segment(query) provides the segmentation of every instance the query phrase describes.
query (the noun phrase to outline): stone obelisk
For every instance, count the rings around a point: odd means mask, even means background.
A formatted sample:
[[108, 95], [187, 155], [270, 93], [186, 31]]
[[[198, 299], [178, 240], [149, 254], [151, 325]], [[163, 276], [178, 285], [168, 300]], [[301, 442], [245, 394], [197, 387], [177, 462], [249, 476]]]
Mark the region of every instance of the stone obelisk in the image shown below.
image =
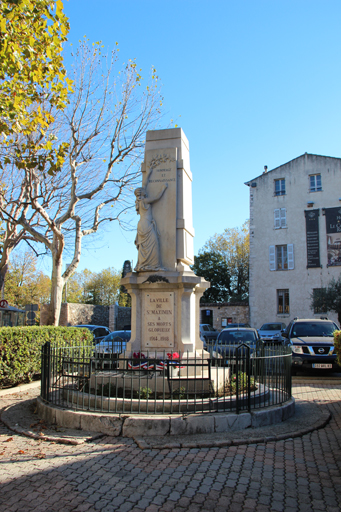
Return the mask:
[[199, 306], [200, 297], [210, 285], [201, 277], [197, 277], [189, 267], [194, 263], [193, 246], [194, 232], [192, 218], [192, 175], [190, 170], [189, 147], [188, 141], [181, 128], [147, 131], [144, 161], [142, 165], [142, 185], [135, 190], [136, 202], [136, 210], [139, 217], [135, 242], [138, 252], [138, 259], [135, 269], [120, 281], [132, 298], [132, 336], [126, 352], [148, 352], [161, 354], [168, 351], [190, 354], [192, 357], [204, 348], [199, 336], [200, 311]]

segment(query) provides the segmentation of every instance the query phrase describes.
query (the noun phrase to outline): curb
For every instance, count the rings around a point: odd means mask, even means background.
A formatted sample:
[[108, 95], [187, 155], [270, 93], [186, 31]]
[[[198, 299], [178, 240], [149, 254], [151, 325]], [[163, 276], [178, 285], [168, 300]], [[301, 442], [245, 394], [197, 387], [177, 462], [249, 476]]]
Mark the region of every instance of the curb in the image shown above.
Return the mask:
[[19, 385], [15, 387], [4, 389], [0, 389], [0, 397], [4, 396], [9, 395], [15, 394], [20, 392], [24, 392], [28, 390], [40, 387], [41, 383], [40, 379], [39, 381], [35, 381], [30, 383], [24, 384]]
[[310, 377], [300, 376], [294, 376], [296, 377], [292, 377], [292, 385], [305, 384], [314, 384], [333, 385], [337, 385], [341, 384], [341, 377], [338, 376], [334, 378], [328, 378], [321, 376]]
[[[216, 434], [205, 434], [204, 439], [198, 439], [198, 436], [190, 435], [182, 436], [180, 441], [178, 437], [174, 440], [164, 437], [150, 436], [146, 437], [138, 436], [132, 436], [132, 438], [139, 448], [143, 450], [158, 449], [170, 449], [215, 448], [253, 444], [263, 444], [271, 442], [276, 442], [301, 437], [314, 431], [324, 428], [329, 422], [332, 416], [330, 412], [326, 411], [320, 414], [320, 418], [307, 428], [298, 428], [297, 430], [275, 435], [261, 435], [258, 437], [247, 437], [251, 432], [249, 428], [235, 433], [236, 437], [232, 439], [228, 439]], [[10, 418], [8, 412], [14, 405], [10, 405], [3, 410], [1, 415], [1, 419], [8, 428], [16, 433], [33, 439], [70, 445], [78, 445], [93, 441], [104, 437], [109, 434], [94, 432], [89, 432], [80, 438], [77, 438], [81, 432], [74, 429], [68, 429], [68, 434], [64, 437], [53, 435], [36, 433], [13, 422]], [[237, 437], [243, 433], [247, 436], [245, 438]]]
[[[74, 445], [79, 445], [96, 440], [105, 436], [105, 434], [94, 432], [84, 431], [82, 433], [73, 429], [68, 429], [67, 435], [62, 436], [49, 433], [48, 430], [51, 430], [42, 423], [42, 428], [46, 429], [47, 433], [39, 432], [35, 432], [31, 430], [31, 427], [38, 425], [36, 416], [35, 418], [32, 412], [31, 414], [21, 406], [17, 404], [16, 405], [10, 404], [1, 411], [0, 418], [4, 425], [17, 434], [34, 439], [42, 441], [53, 442], [61, 444]], [[22, 427], [19, 423], [14, 422], [22, 420], [23, 414], [30, 425], [31, 424], [29, 428]], [[29, 401], [34, 403], [34, 399]], [[16, 416], [19, 416], [19, 420]]]
[[117, 437], [139, 438], [161, 436], [168, 436], [173, 437], [203, 434], [208, 435], [215, 434], [222, 435], [246, 430], [250, 428], [264, 427], [284, 422], [295, 414], [295, 400], [292, 396], [287, 402], [279, 406], [271, 406], [249, 412], [233, 413], [197, 413], [170, 415], [155, 415], [120, 413], [94, 412], [61, 408], [46, 403], [42, 398], [37, 397], [37, 408], [38, 414], [42, 419], [51, 424], [57, 424], [67, 428], [90, 431]]
[[[142, 431], [131, 431], [129, 436], [141, 450], [159, 449], [215, 448], [283, 441], [304, 436], [316, 430], [324, 428], [329, 422], [332, 416], [328, 409], [317, 407], [315, 403], [309, 404], [303, 400], [297, 406], [297, 411], [294, 416], [281, 422], [266, 426], [262, 422], [255, 428], [248, 428], [240, 430], [193, 433], [182, 435], [178, 431], [178, 435], [147, 435]], [[8, 405], [0, 412], [3, 423], [11, 430], [16, 433], [33, 439], [71, 445], [77, 445], [97, 440], [106, 436], [113, 436], [112, 427], [104, 423], [105, 429], [101, 432], [96, 429], [92, 430], [88, 418], [84, 424], [87, 428], [82, 430], [70, 424], [61, 429], [58, 415], [58, 421], [49, 421], [53, 418], [45, 417], [45, 421], [33, 411], [32, 402], [38, 404], [36, 398], [31, 398], [24, 396], [14, 397], [14, 403]], [[15, 395], [39, 387], [39, 381], [5, 390], [5, 395]], [[91, 416], [99, 418], [100, 414], [89, 413]], [[32, 391], [27, 395], [36, 396], [36, 392]], [[118, 431], [114, 437], [122, 437]], [[56, 434], [65, 431], [64, 435]], [[36, 431], [40, 428], [43, 432]]]
[[290, 432], [283, 434], [255, 438], [235, 439], [222, 439], [209, 441], [208, 439], [201, 441], [195, 440], [191, 440], [183, 442], [180, 441], [162, 442], [155, 441], [152, 437], [147, 438], [139, 437], [132, 437], [140, 449], [178, 449], [209, 448], [216, 447], [216, 448], [254, 444], [265, 444], [271, 442], [285, 441], [286, 440], [301, 437], [314, 431], [324, 428], [329, 422], [332, 416], [329, 412], [322, 413], [322, 415], [320, 420], [316, 422], [308, 428], [298, 430], [295, 432]]

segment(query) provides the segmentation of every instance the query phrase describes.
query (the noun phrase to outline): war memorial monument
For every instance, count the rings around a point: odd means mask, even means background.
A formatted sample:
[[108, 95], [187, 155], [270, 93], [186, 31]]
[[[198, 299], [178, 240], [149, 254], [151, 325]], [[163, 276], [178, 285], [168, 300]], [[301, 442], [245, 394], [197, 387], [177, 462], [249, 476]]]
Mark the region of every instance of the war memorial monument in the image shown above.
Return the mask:
[[138, 252], [138, 260], [134, 270], [121, 281], [132, 298], [132, 336], [125, 352], [136, 353], [150, 351], [161, 355], [165, 352], [173, 351], [191, 357], [202, 356], [203, 345], [199, 335], [200, 312], [199, 305], [200, 298], [209, 285], [203, 277], [197, 277], [189, 267], [194, 263], [193, 246], [194, 231], [192, 217], [192, 175], [190, 169], [189, 146], [187, 138], [181, 128], [147, 131], [144, 161], [142, 165], [142, 187], [135, 189], [136, 203], [136, 210], [139, 217], [135, 242]]

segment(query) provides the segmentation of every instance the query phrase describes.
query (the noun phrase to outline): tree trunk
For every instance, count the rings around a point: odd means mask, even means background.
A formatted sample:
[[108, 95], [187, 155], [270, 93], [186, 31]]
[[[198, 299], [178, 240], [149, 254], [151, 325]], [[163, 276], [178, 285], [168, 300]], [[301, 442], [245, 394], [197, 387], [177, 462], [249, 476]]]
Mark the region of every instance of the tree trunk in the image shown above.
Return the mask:
[[64, 285], [64, 280], [62, 276], [62, 258], [61, 256], [58, 258], [53, 257], [53, 264], [51, 286], [51, 296], [50, 307], [49, 324], [52, 325], [58, 326], [60, 317], [62, 298], [62, 293]]
[[65, 280], [62, 276], [62, 267], [63, 261], [62, 256], [62, 252], [60, 249], [60, 241], [54, 240], [52, 252], [52, 261], [53, 265], [52, 268], [51, 289], [50, 312], [49, 317], [48, 324], [58, 326], [60, 317], [62, 298], [62, 294]]
[[1, 268], [0, 275], [0, 293], [1, 299], [5, 299], [4, 295], [5, 279], [8, 268], [8, 264], [7, 263]]

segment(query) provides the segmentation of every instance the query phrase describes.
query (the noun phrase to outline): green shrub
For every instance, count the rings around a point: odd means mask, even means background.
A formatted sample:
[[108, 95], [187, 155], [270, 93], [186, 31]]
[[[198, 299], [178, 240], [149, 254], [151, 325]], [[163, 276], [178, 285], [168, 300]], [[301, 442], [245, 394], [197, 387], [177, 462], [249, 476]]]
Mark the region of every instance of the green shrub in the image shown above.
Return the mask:
[[341, 330], [335, 330], [333, 334], [334, 336], [334, 345], [337, 356], [337, 362], [341, 367]]
[[141, 387], [139, 390], [139, 397], [143, 399], [148, 399], [152, 392], [152, 390], [148, 387]]
[[44, 326], [34, 326], [30, 327], [0, 327], [0, 387], [15, 385], [22, 382], [26, 382], [32, 380], [33, 376], [41, 372], [41, 348], [46, 342], [50, 342], [52, 347], [56, 347], [89, 345], [93, 345], [93, 334], [87, 329], [66, 327]]
[[186, 388], [184, 386], [180, 386], [180, 388], [174, 389], [172, 395], [172, 397], [180, 399], [182, 399], [186, 397]]

